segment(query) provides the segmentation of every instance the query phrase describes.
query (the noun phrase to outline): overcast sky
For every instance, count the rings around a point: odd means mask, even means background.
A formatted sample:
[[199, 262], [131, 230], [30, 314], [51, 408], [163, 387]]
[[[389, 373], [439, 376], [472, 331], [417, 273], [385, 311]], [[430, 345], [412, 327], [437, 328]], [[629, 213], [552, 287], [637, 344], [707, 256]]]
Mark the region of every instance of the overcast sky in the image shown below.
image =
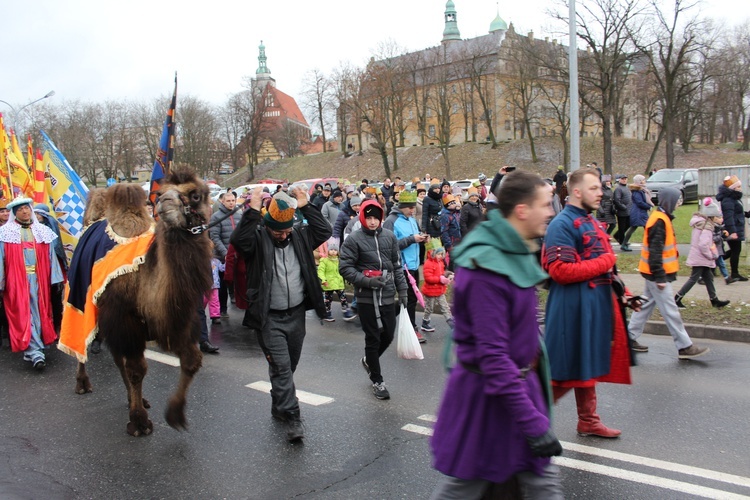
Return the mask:
[[[363, 66], [380, 42], [391, 39], [412, 51], [439, 44], [442, 36], [445, 0], [381, 0], [364, 2], [355, 0], [211, 0], [198, 2], [194, 0], [8, 0], [0, 3], [0, 22], [3, 44], [0, 78], [0, 99], [11, 103], [16, 109], [54, 89], [56, 94], [52, 99], [100, 102], [110, 99], [148, 100], [171, 93], [174, 71], [178, 72], [178, 95], [188, 94], [220, 106], [228, 96], [242, 90], [243, 77], [255, 74], [260, 40], [265, 43], [268, 65], [280, 89], [298, 98], [304, 72], [317, 67], [326, 73], [345, 60]], [[553, 5], [551, 0], [500, 1], [499, 9], [501, 17], [523, 34], [532, 29], [538, 36], [556, 37], [544, 10]], [[496, 0], [454, 0], [462, 39], [485, 34], [498, 11]], [[702, 6], [706, 16], [735, 23], [746, 9], [746, 0], [708, 0]], [[9, 109], [0, 102], [0, 113]]]

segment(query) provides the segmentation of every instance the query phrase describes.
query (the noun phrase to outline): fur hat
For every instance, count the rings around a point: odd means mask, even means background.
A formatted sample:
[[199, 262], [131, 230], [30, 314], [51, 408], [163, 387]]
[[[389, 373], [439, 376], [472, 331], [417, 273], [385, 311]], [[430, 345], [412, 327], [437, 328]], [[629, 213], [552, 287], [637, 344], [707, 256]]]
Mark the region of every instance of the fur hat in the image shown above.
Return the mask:
[[446, 207], [452, 202], [456, 202], [456, 197], [452, 195], [447, 194], [442, 197], [442, 202], [445, 207]]
[[264, 222], [266, 226], [272, 230], [280, 230], [292, 228], [294, 221], [294, 216], [297, 204], [295, 200], [282, 191], [274, 195], [271, 201], [267, 212], [264, 216]]
[[18, 197], [14, 199], [14, 200], [7, 204], [7, 208], [13, 211], [14, 216], [15, 215], [19, 207], [27, 204], [31, 206], [33, 204], [33, 200], [31, 198], [23, 197]]
[[729, 188], [730, 189], [736, 189], [740, 187], [741, 187], [741, 182], [739, 178], [735, 175], [731, 175], [733, 176], [726, 176], [723, 181], [723, 185]]
[[701, 212], [704, 216], [709, 217], [722, 217], [722, 213], [720, 208], [710, 197], [706, 197], [703, 201], [703, 207], [701, 208]]
[[404, 191], [400, 193], [399, 202], [398, 204], [399, 208], [404, 208], [415, 207], [417, 202], [417, 195], [415, 191]]

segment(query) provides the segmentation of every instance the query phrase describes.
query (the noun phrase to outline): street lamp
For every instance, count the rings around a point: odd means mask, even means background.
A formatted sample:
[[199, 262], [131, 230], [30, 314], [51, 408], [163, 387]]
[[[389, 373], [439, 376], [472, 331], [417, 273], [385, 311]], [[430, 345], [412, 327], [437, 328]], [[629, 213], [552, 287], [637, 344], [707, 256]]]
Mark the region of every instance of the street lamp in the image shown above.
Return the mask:
[[15, 107], [8, 102], [0, 99], [0, 101], [8, 106], [12, 111], [12, 115], [11, 124], [14, 129], [15, 127], [17, 118], [22, 110], [44, 99], [51, 97], [55, 95], [55, 91], [51, 89], [48, 93], [41, 97], [26, 104], [17, 110], [16, 111]]

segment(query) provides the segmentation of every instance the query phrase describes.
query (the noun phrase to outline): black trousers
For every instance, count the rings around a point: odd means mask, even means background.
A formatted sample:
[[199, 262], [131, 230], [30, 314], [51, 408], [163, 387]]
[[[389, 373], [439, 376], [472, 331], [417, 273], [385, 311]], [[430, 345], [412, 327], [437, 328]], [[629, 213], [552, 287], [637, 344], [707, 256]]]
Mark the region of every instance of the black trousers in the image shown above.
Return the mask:
[[386, 350], [392, 342], [394, 337], [397, 323], [396, 318], [396, 304], [391, 304], [379, 306], [380, 314], [383, 328], [378, 328], [375, 305], [358, 302], [358, 313], [363, 330], [365, 333], [365, 356], [367, 364], [370, 370], [370, 378], [373, 383], [378, 383], [383, 382], [379, 360], [379, 358]]
[[[415, 332], [417, 327], [416, 318], [416, 305], [418, 301], [416, 294], [409, 280], [408, 276], [404, 276], [407, 281], [407, 293], [408, 297], [407, 306], [407, 311], [413, 326], [415, 327]], [[414, 279], [417, 284], [419, 283], [419, 270], [409, 270], [409, 273]]]
[[220, 313], [227, 313], [228, 295], [228, 288], [226, 283], [224, 280], [224, 272], [220, 271], [219, 274], [220, 282], [219, 295]]
[[630, 226], [630, 216], [623, 216], [617, 215], [617, 230], [614, 236], [617, 242], [621, 244], [624, 239], [625, 233]]
[[[726, 242], [728, 246], [728, 256], [731, 270], [730, 273], [731, 276], [736, 276], [740, 274], [738, 268], [741, 249], [742, 241], [738, 239], [734, 240], [727, 240]], [[728, 257], [725, 253], [725, 259]]]

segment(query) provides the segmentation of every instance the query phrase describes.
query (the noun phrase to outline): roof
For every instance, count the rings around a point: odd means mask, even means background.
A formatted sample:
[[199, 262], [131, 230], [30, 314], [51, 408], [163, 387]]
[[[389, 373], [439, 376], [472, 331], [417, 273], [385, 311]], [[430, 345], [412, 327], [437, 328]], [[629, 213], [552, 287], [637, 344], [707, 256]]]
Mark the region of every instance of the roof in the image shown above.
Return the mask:
[[304, 125], [309, 128], [309, 125], [296, 102], [294, 98], [274, 87], [269, 87], [269, 91], [274, 95], [274, 105], [269, 108], [279, 108], [284, 111], [286, 117]]

